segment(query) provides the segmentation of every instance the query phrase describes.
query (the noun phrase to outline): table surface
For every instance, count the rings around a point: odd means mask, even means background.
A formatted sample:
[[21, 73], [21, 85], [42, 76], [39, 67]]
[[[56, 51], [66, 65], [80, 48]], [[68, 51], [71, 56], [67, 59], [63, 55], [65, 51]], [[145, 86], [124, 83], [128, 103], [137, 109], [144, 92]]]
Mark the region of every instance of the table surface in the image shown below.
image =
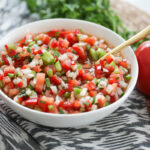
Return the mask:
[[[116, 111], [108, 117], [102, 120], [89, 125], [83, 127], [69, 128], [64, 129], [45, 127], [31, 122], [23, 118], [17, 114], [12, 110], [0, 99], [0, 150], [39, 150], [103, 150], [116, 149], [114, 150], [141, 149], [149, 149], [150, 145], [150, 125], [149, 108], [150, 104], [148, 100], [144, 100], [146, 98], [135, 89], [134, 90], [125, 103]], [[17, 0], [9, 1], [11, 0], [0, 0], [0, 38], [12, 29], [22, 25], [37, 20], [36, 16], [30, 15], [24, 2]], [[118, 0], [118, 7], [112, 3], [114, 9], [115, 9], [121, 14], [120, 9], [116, 9], [121, 5]], [[124, 22], [125, 20], [123, 16]]]
[[126, 1], [137, 7], [150, 14], [150, 0], [123, 0]]

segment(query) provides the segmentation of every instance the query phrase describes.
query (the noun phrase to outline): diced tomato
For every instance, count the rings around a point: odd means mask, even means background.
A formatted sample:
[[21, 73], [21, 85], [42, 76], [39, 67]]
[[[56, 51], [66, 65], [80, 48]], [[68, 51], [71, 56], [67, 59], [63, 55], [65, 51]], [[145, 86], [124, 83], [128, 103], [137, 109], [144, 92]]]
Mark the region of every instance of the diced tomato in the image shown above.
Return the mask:
[[73, 85], [68, 83], [68, 86], [67, 91], [72, 92], [73, 90]]
[[61, 54], [63, 54], [67, 52], [66, 50], [68, 49], [62, 47], [58, 47], [58, 52]]
[[30, 98], [24, 101], [26, 107], [27, 106], [36, 106], [38, 102], [38, 98]]
[[50, 37], [48, 35], [44, 34], [40, 34], [38, 37], [40, 41], [41, 39], [42, 43], [48, 45], [49, 41], [50, 41]]
[[78, 77], [81, 78], [83, 77], [84, 71], [85, 70], [81, 69], [78, 71]]
[[[30, 43], [28, 42], [32, 40], [33, 40], [33, 35], [31, 33], [27, 33], [24, 38], [24, 39], [20, 41], [20, 45], [18, 45], [22, 47], [24, 45], [28, 45]], [[28, 40], [29, 40], [29, 41], [28, 41]]]
[[97, 91], [96, 90], [93, 90], [89, 91], [89, 96], [94, 97], [96, 94], [97, 96]]
[[75, 109], [79, 109], [81, 106], [80, 101], [79, 100], [75, 100], [73, 106]]
[[3, 75], [0, 75], [0, 80], [4, 79], [3, 78]]
[[110, 83], [108, 84], [112, 84], [116, 82], [117, 81], [113, 78], [110, 78], [108, 82]]
[[20, 91], [16, 88], [14, 89], [9, 89], [8, 94], [10, 97], [16, 96], [19, 92]]
[[21, 104], [23, 100], [23, 97], [18, 97], [18, 103]]
[[63, 103], [62, 108], [67, 109], [72, 109], [73, 108], [73, 104], [70, 102], [67, 101]]
[[67, 31], [65, 30], [61, 30], [60, 35], [59, 33], [59, 37], [65, 38], [68, 34], [74, 33], [74, 31], [72, 30]]
[[36, 83], [35, 88], [36, 92], [42, 93], [40, 92], [42, 92], [45, 81], [45, 73], [37, 73], [36, 79]]
[[84, 105], [87, 110], [88, 110], [92, 107], [92, 103], [88, 100], [85, 105]]
[[58, 45], [57, 41], [55, 40], [57, 39], [52, 39], [50, 42], [49, 47], [52, 48], [56, 48]]
[[65, 59], [65, 60], [61, 62], [61, 65], [64, 70], [67, 71], [71, 69], [71, 60], [69, 59]]
[[15, 87], [12, 81], [7, 84], [8, 88], [9, 89], [13, 89]]
[[101, 65], [95, 65], [95, 74], [100, 74], [101, 72], [101, 67], [102, 69]]
[[61, 97], [66, 91], [63, 89], [60, 90], [58, 95]]
[[5, 48], [9, 56], [13, 56], [16, 55], [17, 51], [16, 53], [16, 50], [12, 49], [9, 49], [7, 44], [6, 46], [5, 44]]
[[23, 65], [21, 69], [25, 69], [29, 68], [29, 65]]
[[65, 39], [59, 38], [58, 41], [58, 46], [61, 48], [68, 48], [69, 44], [69, 42]]
[[33, 54], [35, 55], [38, 54], [42, 54], [42, 50], [40, 48], [39, 50], [35, 50], [37, 51], [33, 50]]
[[96, 41], [96, 37], [91, 36], [93, 37], [88, 37], [84, 39], [84, 43], [85, 42], [91, 45], [92, 47], [94, 45]]
[[8, 65], [9, 63], [8, 59], [7, 58], [7, 53], [3, 51], [1, 53], [2, 60], [3, 60], [5, 65]]
[[119, 61], [119, 63], [122, 67], [127, 68], [128, 68], [128, 65], [126, 61]]
[[97, 89], [96, 88], [96, 86], [91, 80], [87, 85], [89, 91]]
[[99, 91], [104, 95], [108, 95], [107, 94], [106, 88], [103, 89]]
[[110, 73], [114, 71], [114, 67], [112, 66], [108, 66], [107, 68], [109, 72]]
[[72, 48], [75, 52], [76, 50], [76, 52], [79, 57], [79, 59], [84, 60], [86, 59], [86, 57], [84, 49], [81, 47], [73, 46]]
[[106, 101], [105, 97], [104, 99], [98, 99], [98, 104], [100, 108], [104, 107], [106, 102]]
[[36, 72], [40, 72], [42, 69], [41, 70], [40, 65], [38, 65], [34, 67], [34, 71]]
[[6, 45], [4, 46], [8, 54], [9, 50], [8, 45]]
[[55, 37], [56, 33], [59, 33], [61, 31], [59, 30], [52, 30], [48, 32], [47, 31], [47, 35], [49, 35], [51, 37]]
[[4, 85], [10, 83], [11, 81], [10, 77], [7, 76], [3, 78], [3, 81]]
[[103, 61], [105, 60], [101, 59], [100, 62], [101, 67], [104, 67], [105, 62]]
[[94, 76], [93, 75], [89, 73], [85, 73], [84, 75], [83, 73], [83, 80], [88, 80], [89, 81], [93, 80]]
[[4, 69], [4, 76], [7, 76], [8, 73], [15, 73], [15, 68], [13, 66], [9, 66], [5, 68]]
[[61, 81], [57, 75], [53, 75], [52, 77], [50, 77], [51, 84], [52, 83], [56, 85], [60, 85], [61, 83]]
[[59, 102], [58, 107], [62, 107], [64, 103], [63, 99], [62, 101]]
[[16, 85], [20, 88], [24, 87], [23, 86], [23, 82], [21, 81]]
[[54, 103], [54, 98], [50, 97], [42, 96], [42, 97], [38, 99], [38, 105], [44, 112], [48, 112], [48, 105], [53, 105]]
[[76, 35], [81, 33], [79, 29], [75, 29], [74, 34], [75, 32], [75, 36]]
[[110, 101], [112, 103], [114, 103], [116, 100], [115, 95], [109, 97], [111, 98]]
[[75, 43], [76, 41], [77, 43], [77, 37], [74, 35], [76, 34], [70, 33], [66, 35], [67, 40], [69, 41], [71, 45]]
[[107, 55], [105, 58], [106, 60], [109, 64], [114, 60], [112, 56], [111, 55]]
[[68, 83], [73, 85], [74, 86], [78, 86], [82, 83], [80, 81], [74, 80], [69, 80]]
[[72, 49], [70, 48], [69, 48], [65, 50], [67, 51], [65, 52], [69, 52], [72, 53]]

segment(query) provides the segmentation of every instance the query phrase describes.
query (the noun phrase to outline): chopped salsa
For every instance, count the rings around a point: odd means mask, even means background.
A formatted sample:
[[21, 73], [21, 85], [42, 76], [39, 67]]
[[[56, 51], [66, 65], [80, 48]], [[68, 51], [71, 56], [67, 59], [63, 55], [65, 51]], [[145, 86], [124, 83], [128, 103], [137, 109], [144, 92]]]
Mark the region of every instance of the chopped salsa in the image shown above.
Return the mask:
[[126, 89], [131, 78], [129, 62], [123, 58], [121, 54], [109, 55], [103, 60], [99, 60], [99, 64], [95, 64], [96, 61], [110, 51], [112, 47], [103, 39], [83, 33], [80, 29], [72, 30], [51, 30], [48, 32], [34, 35], [30, 33], [28, 33], [19, 41], [17, 43], [5, 45], [5, 50], [1, 51], [0, 56], [0, 87], [2, 91], [16, 102], [26, 107], [39, 111], [50, 113], [68, 114], [86, 112], [102, 108], [113, 103], [123, 96]]

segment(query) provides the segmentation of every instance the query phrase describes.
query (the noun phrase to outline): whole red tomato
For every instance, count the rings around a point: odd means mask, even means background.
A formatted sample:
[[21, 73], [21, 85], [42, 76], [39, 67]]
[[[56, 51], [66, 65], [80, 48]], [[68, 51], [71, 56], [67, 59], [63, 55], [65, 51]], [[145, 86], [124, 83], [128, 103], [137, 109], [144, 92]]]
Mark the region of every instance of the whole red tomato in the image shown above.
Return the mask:
[[135, 52], [138, 62], [139, 66], [139, 74], [137, 84], [137, 88], [144, 94], [150, 96], [150, 41], [147, 41], [145, 42], [139, 46]]

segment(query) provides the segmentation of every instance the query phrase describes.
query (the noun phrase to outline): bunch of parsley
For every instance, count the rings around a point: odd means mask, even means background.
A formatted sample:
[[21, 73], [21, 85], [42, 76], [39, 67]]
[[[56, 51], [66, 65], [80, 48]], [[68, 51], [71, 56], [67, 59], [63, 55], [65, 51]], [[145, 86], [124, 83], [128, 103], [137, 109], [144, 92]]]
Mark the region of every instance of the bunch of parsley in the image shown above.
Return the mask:
[[[127, 39], [134, 34], [135, 34], [135, 32], [128, 29], [124, 26], [122, 21], [114, 10], [111, 9], [109, 0], [23, 0], [26, 2], [29, 9], [31, 13], [35, 13], [39, 15], [40, 19], [55, 18], [69, 18], [80, 19], [89, 21], [94, 22], [98, 24], [100, 24], [114, 31], [120, 35], [125, 39]], [[137, 45], [138, 47], [140, 43], [136, 43], [136, 45], [133, 45], [133, 48], [136, 49]]]

